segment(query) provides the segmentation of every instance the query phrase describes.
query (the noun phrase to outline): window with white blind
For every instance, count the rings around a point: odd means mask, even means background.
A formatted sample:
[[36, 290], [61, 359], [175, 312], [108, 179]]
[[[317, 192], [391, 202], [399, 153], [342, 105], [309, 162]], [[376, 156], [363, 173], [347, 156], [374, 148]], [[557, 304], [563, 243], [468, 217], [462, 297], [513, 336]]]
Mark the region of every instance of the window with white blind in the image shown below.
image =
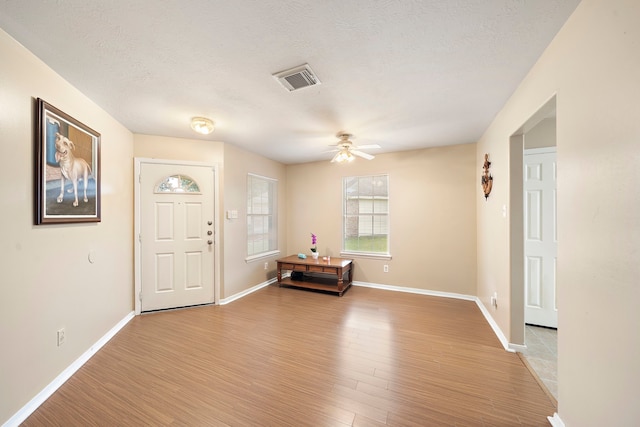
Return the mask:
[[278, 233], [277, 226], [277, 180], [256, 175], [248, 174], [247, 179], [247, 252], [248, 258], [256, 258], [262, 256], [270, 255], [277, 252], [278, 246], [277, 237]]
[[389, 256], [389, 182], [388, 175], [372, 175], [374, 176], [343, 177], [343, 252], [348, 253], [384, 256]]

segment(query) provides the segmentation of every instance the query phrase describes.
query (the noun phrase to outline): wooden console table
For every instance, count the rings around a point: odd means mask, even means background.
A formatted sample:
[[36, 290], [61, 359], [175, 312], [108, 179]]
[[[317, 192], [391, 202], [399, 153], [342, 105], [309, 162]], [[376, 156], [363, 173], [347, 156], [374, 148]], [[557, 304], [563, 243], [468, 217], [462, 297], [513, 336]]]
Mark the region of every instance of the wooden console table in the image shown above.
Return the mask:
[[[352, 259], [334, 258], [332, 257], [328, 260], [308, 258], [304, 259], [300, 259], [297, 255], [292, 255], [287, 257], [277, 260], [277, 279], [280, 286], [288, 286], [326, 291], [336, 293], [340, 296], [351, 286], [353, 276]], [[300, 278], [293, 279], [292, 277], [282, 278], [282, 270], [288, 270], [292, 272], [292, 276], [299, 272]], [[347, 278], [345, 282], [344, 276], [347, 272]]]

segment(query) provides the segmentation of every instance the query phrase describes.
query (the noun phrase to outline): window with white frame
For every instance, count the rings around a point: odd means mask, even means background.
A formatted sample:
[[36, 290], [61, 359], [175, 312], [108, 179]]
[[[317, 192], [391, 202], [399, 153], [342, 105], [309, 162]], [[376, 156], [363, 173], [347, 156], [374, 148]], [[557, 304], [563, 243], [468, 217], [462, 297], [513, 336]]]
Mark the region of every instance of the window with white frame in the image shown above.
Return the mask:
[[277, 180], [256, 175], [248, 174], [247, 181], [247, 253], [249, 257], [256, 256], [265, 255], [272, 252], [277, 251], [277, 237], [278, 233], [277, 228]]
[[378, 255], [389, 255], [389, 184], [388, 175], [372, 175], [374, 176], [343, 177], [343, 252], [360, 253]]

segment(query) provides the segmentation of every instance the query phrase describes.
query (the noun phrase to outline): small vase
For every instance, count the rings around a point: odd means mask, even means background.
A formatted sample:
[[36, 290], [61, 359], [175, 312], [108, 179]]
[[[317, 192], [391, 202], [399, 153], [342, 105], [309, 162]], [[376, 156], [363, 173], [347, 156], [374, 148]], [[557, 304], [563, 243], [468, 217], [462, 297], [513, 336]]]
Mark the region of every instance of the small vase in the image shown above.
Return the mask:
[[318, 259], [319, 254], [317, 253], [319, 252], [312, 252], [311, 254], [313, 259]]

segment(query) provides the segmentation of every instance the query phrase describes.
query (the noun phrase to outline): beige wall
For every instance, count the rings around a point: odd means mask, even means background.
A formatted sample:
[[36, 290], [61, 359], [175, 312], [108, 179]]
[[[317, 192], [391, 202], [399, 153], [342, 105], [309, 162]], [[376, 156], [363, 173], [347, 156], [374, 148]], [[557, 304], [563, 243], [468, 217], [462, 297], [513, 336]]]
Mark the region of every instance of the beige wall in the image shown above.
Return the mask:
[[478, 201], [478, 294], [487, 307], [490, 295], [496, 289], [504, 298], [492, 315], [509, 338], [511, 334], [509, 294], [509, 222], [499, 213], [503, 204], [509, 206], [509, 140], [512, 133], [528, 120], [548, 99], [557, 93], [558, 225], [558, 257], [557, 272], [559, 309], [558, 358], [559, 414], [567, 426], [637, 425], [640, 419], [640, 407], [635, 402], [640, 393], [640, 311], [637, 307], [640, 299], [639, 223], [640, 195], [636, 185], [640, 180], [640, 128], [637, 121], [640, 116], [640, 57], [637, 50], [640, 45], [640, 2], [633, 0], [583, 0], [575, 12], [486, 132], [478, 144], [478, 154], [489, 152], [493, 160], [494, 192], [488, 202]]
[[[355, 258], [354, 281], [471, 295], [475, 295], [476, 285], [475, 196], [481, 193], [475, 178], [482, 172], [477, 163], [475, 144], [454, 146], [377, 155], [375, 159], [370, 161], [359, 159], [350, 164], [332, 164], [328, 161], [296, 165], [287, 167], [287, 209], [289, 220], [287, 224], [288, 247], [290, 253], [310, 253], [310, 232], [318, 235], [318, 247], [321, 255], [340, 256], [342, 217], [342, 177], [388, 173], [390, 186], [390, 244], [391, 260]], [[389, 273], [383, 273], [383, 264], [389, 264]]]
[[[224, 219], [224, 242], [223, 246], [225, 270], [224, 275], [224, 297], [228, 298], [275, 277], [275, 260], [285, 254], [287, 250], [286, 241], [286, 228], [288, 214], [285, 208], [286, 190], [287, 179], [285, 165], [227, 144], [224, 153], [225, 175], [224, 210], [238, 210], [238, 219]], [[278, 237], [281, 254], [246, 262], [247, 253], [246, 202], [247, 176], [250, 173], [278, 180]], [[268, 262], [268, 270], [264, 269], [264, 262]]]
[[544, 148], [556, 146], [556, 118], [546, 118], [541, 121], [524, 135], [524, 148], [529, 149]]
[[[2, 219], [0, 223], [0, 262], [2, 293], [0, 300], [0, 334], [2, 341], [0, 355], [0, 424], [10, 418], [56, 377], [133, 310], [132, 217], [133, 208], [132, 173], [132, 134], [7, 35], [0, 29], [0, 144], [4, 159], [0, 168]], [[34, 226], [34, 101], [37, 96], [101, 133], [101, 223]], [[60, 327], [66, 329], [66, 343], [59, 348], [56, 344], [56, 332]], [[87, 261], [90, 250], [95, 254], [94, 263]]]
[[221, 165], [224, 159], [224, 146], [223, 142], [178, 138], [150, 135], [134, 134], [134, 141], [133, 152], [135, 157], [188, 161], [201, 162], [210, 164], [214, 166]]
[[[202, 162], [214, 165], [218, 168], [219, 190], [217, 209], [221, 225], [218, 230], [222, 233], [217, 240], [222, 244], [219, 251], [220, 285], [220, 295], [222, 299], [229, 298], [275, 277], [275, 255], [261, 259], [247, 262], [246, 233], [246, 198], [247, 174], [251, 173], [279, 180], [280, 207], [285, 204], [285, 165], [228, 144], [217, 142], [146, 135], [134, 135], [134, 155], [138, 157]], [[285, 242], [286, 220], [286, 212], [281, 209], [279, 220], [280, 242]], [[238, 219], [227, 219], [225, 213], [229, 210], [238, 210]], [[264, 268], [264, 262], [269, 262], [267, 271]], [[287, 250], [283, 243], [281, 249]]]
[[[320, 252], [336, 256], [340, 248], [341, 176], [389, 173], [392, 193], [391, 260], [356, 259], [356, 281], [466, 294], [477, 293], [508, 338], [512, 336], [510, 272], [510, 213], [503, 219], [502, 206], [510, 206], [510, 137], [548, 100], [557, 93], [558, 206], [559, 390], [559, 413], [567, 426], [635, 425], [640, 418], [640, 407], [634, 402], [640, 393], [640, 319], [639, 205], [640, 157], [639, 143], [640, 47], [640, 3], [634, 0], [584, 0], [477, 144], [381, 155], [371, 162], [359, 160], [347, 167], [321, 162], [287, 167], [229, 145], [137, 135], [132, 134], [0, 30], [0, 113], [0, 143], [9, 159], [0, 170], [0, 179], [4, 184], [0, 247], [3, 293], [0, 303], [0, 334], [4, 351], [0, 352], [0, 421], [8, 419], [133, 309], [133, 187], [131, 183], [133, 156], [198, 160], [223, 158], [220, 171], [221, 210], [238, 209], [239, 220], [223, 220], [223, 297], [230, 297], [273, 276], [273, 256], [266, 273], [262, 261], [246, 263], [244, 220], [246, 176], [249, 172], [279, 179], [281, 249], [286, 253], [308, 252], [310, 231], [318, 234]], [[102, 223], [33, 226], [34, 100], [38, 96], [102, 133]], [[495, 188], [486, 202], [480, 191], [482, 154], [490, 153]], [[67, 328], [67, 344], [56, 348], [55, 333], [61, 327]], [[489, 296], [498, 291], [498, 309], [490, 308]], [[96, 263], [87, 262], [88, 251], [94, 251]], [[391, 265], [389, 273], [381, 272], [384, 263]], [[177, 155], [175, 141], [185, 151]]]

